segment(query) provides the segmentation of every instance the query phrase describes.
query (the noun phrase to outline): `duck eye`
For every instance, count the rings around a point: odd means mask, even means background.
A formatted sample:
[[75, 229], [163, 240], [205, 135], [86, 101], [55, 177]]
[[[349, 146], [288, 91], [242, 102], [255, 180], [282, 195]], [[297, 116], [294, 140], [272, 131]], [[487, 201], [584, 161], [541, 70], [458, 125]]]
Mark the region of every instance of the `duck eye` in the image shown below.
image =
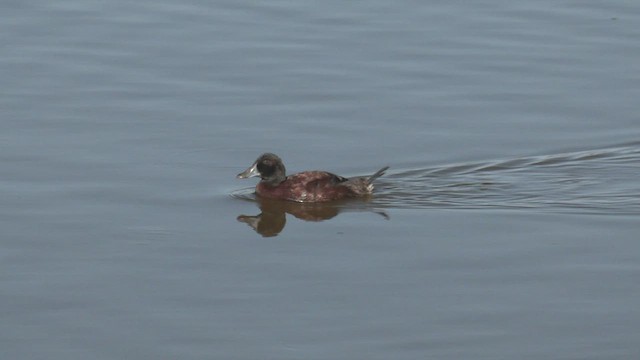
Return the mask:
[[258, 163], [257, 168], [260, 173], [266, 175], [271, 172], [272, 172], [273, 165], [271, 161], [265, 160], [263, 161]]

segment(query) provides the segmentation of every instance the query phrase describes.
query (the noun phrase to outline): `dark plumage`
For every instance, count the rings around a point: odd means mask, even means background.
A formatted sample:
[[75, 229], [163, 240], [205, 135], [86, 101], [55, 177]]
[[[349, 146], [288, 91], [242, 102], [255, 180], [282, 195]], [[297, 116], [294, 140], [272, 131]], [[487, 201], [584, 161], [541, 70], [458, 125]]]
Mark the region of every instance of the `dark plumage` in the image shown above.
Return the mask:
[[260, 156], [248, 169], [237, 175], [237, 178], [246, 178], [258, 176], [262, 179], [256, 186], [256, 193], [262, 197], [300, 202], [324, 202], [346, 198], [363, 196], [371, 194], [373, 190], [372, 181], [384, 174], [388, 166], [381, 169], [371, 176], [363, 177], [346, 178], [324, 171], [307, 171], [287, 176], [283, 162], [276, 154], [266, 153]]

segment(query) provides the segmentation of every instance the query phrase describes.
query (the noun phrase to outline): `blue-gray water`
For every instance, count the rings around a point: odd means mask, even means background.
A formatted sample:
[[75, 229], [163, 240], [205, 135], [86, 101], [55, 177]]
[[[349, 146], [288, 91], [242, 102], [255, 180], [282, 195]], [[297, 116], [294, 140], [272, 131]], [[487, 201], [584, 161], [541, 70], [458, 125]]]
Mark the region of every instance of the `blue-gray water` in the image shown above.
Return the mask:
[[[640, 56], [640, 3], [629, 1], [364, 1], [91, 1], [9, 1], [0, 5], [0, 235], [0, 359], [637, 359], [640, 354]], [[263, 151], [279, 153], [290, 171], [325, 169], [345, 176], [369, 174], [386, 164], [391, 166], [372, 199], [321, 206], [258, 203], [250, 191], [255, 181], [234, 178]]]

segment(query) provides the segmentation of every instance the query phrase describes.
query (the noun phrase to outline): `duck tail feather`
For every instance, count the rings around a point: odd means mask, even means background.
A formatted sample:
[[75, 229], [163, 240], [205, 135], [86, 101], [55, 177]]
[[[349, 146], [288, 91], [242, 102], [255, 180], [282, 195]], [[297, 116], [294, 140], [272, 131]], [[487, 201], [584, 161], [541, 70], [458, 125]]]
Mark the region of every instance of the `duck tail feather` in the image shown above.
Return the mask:
[[373, 181], [384, 174], [387, 169], [389, 169], [389, 166], [385, 166], [372, 175], [367, 178], [367, 182], [371, 183]]

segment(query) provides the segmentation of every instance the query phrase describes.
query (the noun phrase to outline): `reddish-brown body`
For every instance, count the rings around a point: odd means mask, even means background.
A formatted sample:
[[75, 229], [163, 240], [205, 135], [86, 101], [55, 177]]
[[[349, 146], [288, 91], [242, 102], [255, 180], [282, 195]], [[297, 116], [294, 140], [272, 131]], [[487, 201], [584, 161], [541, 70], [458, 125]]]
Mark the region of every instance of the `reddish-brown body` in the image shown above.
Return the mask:
[[370, 193], [370, 191], [358, 191], [348, 179], [323, 171], [308, 171], [288, 176], [283, 182], [274, 186], [263, 182], [258, 183], [256, 187], [256, 193], [262, 197], [287, 200], [301, 202], [323, 202], [341, 199], [351, 197], [361, 196], [366, 193]]

